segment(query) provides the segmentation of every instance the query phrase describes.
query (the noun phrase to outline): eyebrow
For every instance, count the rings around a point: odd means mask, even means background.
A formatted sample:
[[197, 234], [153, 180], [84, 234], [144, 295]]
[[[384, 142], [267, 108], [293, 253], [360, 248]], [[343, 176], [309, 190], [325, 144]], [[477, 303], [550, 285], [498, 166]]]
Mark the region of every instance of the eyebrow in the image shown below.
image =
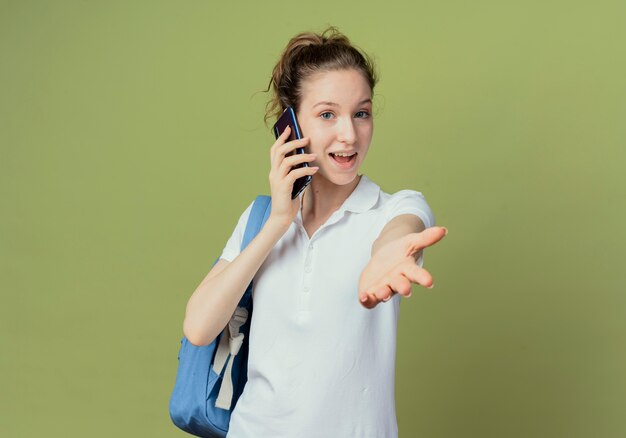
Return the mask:
[[[337, 103], [329, 101], [322, 101], [317, 103], [312, 107], [314, 108], [317, 106], [322, 105], [335, 106], [339, 106]], [[370, 103], [373, 101], [369, 98], [367, 99], [365, 99], [359, 102], [358, 105], [361, 105], [366, 103]]]

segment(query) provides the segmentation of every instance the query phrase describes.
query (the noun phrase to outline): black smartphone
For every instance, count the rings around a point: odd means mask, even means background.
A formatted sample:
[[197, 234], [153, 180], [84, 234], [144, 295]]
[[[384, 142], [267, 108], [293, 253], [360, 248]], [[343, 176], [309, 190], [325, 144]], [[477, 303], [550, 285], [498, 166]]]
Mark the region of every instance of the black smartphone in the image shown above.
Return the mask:
[[[277, 138], [283, 133], [287, 126], [290, 126], [291, 130], [290, 135], [286, 142], [302, 138], [302, 134], [296, 118], [295, 112], [292, 107], [287, 107], [272, 128], [276, 138]], [[312, 179], [312, 175], [308, 175], [296, 179], [293, 186], [291, 198], [294, 199], [309, 185]], [[290, 152], [285, 156], [290, 156], [294, 154], [304, 154], [305, 150], [304, 147], [300, 147]], [[303, 162], [291, 168], [309, 167], [308, 162]]]

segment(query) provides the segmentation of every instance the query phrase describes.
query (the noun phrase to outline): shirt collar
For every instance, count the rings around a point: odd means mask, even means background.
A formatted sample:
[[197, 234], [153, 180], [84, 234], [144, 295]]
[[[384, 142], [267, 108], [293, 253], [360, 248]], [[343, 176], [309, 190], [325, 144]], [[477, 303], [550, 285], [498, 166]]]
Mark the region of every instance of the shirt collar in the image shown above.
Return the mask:
[[[376, 205], [379, 199], [380, 187], [366, 176], [365, 174], [362, 174], [359, 182], [353, 191], [338, 210], [335, 211], [329, 218], [327, 222], [324, 226], [334, 223], [341, 218], [346, 211], [357, 213], [362, 213], [368, 211]], [[294, 220], [302, 227], [302, 220], [301, 211], [299, 210]], [[304, 192], [299, 195], [302, 197]]]
[[379, 198], [380, 187], [366, 176], [365, 174], [362, 174], [358, 184], [349, 196], [344, 202], [339, 211], [348, 211], [358, 213], [362, 213], [370, 209], [375, 206]]

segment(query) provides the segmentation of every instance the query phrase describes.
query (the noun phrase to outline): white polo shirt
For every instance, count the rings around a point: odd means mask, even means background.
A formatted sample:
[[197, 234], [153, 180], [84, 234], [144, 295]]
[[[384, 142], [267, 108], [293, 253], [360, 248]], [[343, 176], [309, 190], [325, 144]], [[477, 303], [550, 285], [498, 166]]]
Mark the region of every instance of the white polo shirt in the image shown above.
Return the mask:
[[[398, 293], [388, 302], [379, 304], [373, 309], [365, 309], [358, 301], [358, 282], [360, 274], [370, 259], [372, 245], [388, 221], [397, 215], [409, 213], [419, 216], [427, 228], [434, 225], [433, 213], [420, 192], [405, 189], [389, 195], [363, 174], [358, 185], [345, 201], [309, 239], [303, 227], [300, 212], [254, 276], [253, 309], [249, 343], [248, 381], [231, 416], [228, 438], [329, 438], [395, 438], [398, 434], [395, 406], [394, 389], [397, 322], [401, 297]], [[242, 237], [253, 203], [242, 214], [220, 257], [231, 262], [239, 253]], [[423, 253], [416, 263], [423, 266]]]

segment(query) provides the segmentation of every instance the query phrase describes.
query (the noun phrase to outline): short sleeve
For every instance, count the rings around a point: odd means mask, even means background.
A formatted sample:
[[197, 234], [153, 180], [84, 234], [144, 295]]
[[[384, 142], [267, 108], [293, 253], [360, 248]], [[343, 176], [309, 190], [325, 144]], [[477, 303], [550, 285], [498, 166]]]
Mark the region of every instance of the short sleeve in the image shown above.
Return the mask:
[[[431, 227], [435, 225], [435, 219], [432, 211], [421, 192], [410, 190], [402, 190], [393, 194], [387, 204], [385, 209], [386, 217], [386, 223], [395, 217], [404, 214], [413, 214], [419, 217], [427, 228]], [[423, 266], [424, 251], [422, 251], [416, 262], [417, 265], [421, 267]]]
[[219, 259], [224, 259], [230, 262], [240, 254], [241, 245], [248, 220], [254, 201], [249, 204], [249, 205], [243, 213], [242, 213], [234, 230], [227, 242]]
[[388, 222], [395, 217], [402, 214], [413, 214], [419, 217], [427, 228], [431, 227], [435, 225], [435, 220], [434, 215], [421, 192], [410, 190], [402, 190], [393, 194], [386, 207], [386, 222]]

